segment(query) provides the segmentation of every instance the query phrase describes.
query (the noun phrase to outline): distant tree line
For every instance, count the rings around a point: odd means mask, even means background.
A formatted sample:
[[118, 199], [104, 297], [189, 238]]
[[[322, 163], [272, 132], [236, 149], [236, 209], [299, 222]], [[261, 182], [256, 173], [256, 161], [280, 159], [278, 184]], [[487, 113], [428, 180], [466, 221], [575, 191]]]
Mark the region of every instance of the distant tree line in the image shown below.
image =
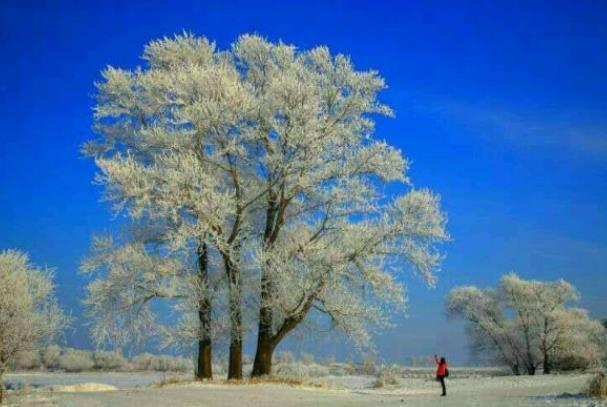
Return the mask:
[[67, 348], [62, 348], [57, 345], [50, 345], [36, 349], [24, 351], [17, 354], [10, 364], [11, 370], [41, 370], [54, 371], [77, 372], [98, 370], [107, 371], [157, 371], [161, 372], [172, 371], [191, 372], [193, 367], [191, 359], [167, 355], [156, 355], [148, 353], [143, 353], [127, 358], [117, 351], [88, 350]]

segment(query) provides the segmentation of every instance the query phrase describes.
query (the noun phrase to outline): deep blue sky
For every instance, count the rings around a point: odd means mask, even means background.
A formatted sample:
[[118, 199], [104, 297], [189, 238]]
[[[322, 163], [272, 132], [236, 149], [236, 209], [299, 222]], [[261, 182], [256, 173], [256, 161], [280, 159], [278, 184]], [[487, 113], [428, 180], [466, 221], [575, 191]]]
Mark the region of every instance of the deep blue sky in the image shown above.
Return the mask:
[[[449, 289], [458, 284], [493, 285], [505, 272], [516, 271], [525, 277], [543, 279], [565, 278], [581, 289], [582, 304], [596, 317], [607, 317], [607, 2], [510, 1], [444, 2], [265, 2], [45, 1], [3, 0], [0, 6], [0, 248], [16, 248], [30, 252], [33, 262], [56, 267], [59, 299], [78, 318], [83, 282], [77, 272], [78, 262], [86, 254], [91, 233], [107, 231], [115, 223], [106, 205], [99, 203], [100, 189], [92, 184], [94, 165], [78, 155], [79, 144], [93, 136], [90, 131], [93, 84], [104, 66], [136, 67], [145, 42], [185, 30], [214, 39], [220, 47], [227, 47], [240, 33], [254, 32], [304, 48], [325, 44], [334, 52], [348, 53], [358, 68], [379, 70], [390, 87], [381, 97], [396, 110], [396, 119], [380, 121], [376, 134], [401, 148], [413, 162], [412, 177], [416, 186], [427, 186], [441, 194], [454, 241], [447, 246], [447, 256], [437, 289], [428, 289], [409, 276], [410, 304], [408, 319], [398, 318], [398, 327], [378, 336], [379, 355], [388, 360], [403, 360], [412, 355], [444, 353], [456, 361], [467, 361], [462, 325], [446, 321], [442, 301]], [[83, 328], [68, 336], [68, 342], [79, 347], [88, 344]], [[325, 347], [342, 355], [345, 349], [334, 343]]]

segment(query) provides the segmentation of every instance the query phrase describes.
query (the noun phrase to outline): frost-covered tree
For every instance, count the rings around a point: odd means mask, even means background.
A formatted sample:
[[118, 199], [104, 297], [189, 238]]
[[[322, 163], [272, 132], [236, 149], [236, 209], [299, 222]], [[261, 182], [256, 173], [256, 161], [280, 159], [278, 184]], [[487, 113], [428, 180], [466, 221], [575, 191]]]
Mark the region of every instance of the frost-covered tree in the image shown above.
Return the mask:
[[587, 311], [579, 308], [573, 308], [560, 313], [556, 317], [552, 330], [549, 334], [553, 339], [547, 353], [549, 362], [548, 369], [567, 370], [594, 368], [601, 367], [607, 353], [606, 349], [607, 341], [607, 331], [599, 321], [589, 318]]
[[601, 355], [600, 344], [604, 343], [605, 331], [598, 321], [592, 321], [584, 310], [568, 307], [570, 303], [578, 299], [579, 295], [573, 286], [564, 280], [552, 282], [543, 282], [535, 280], [523, 280], [514, 273], [503, 276], [497, 289], [480, 289], [476, 287], [459, 287], [452, 290], [447, 299], [447, 309], [451, 316], [465, 319], [469, 323], [467, 330], [472, 339], [473, 351], [493, 353], [497, 361], [508, 364], [517, 375], [523, 367], [528, 374], [533, 375], [541, 365], [545, 374], [550, 373], [553, 366], [564, 366], [564, 360], [577, 359], [580, 364], [590, 365], [600, 363]]
[[[229, 287], [231, 332], [229, 378], [242, 378], [242, 287], [239, 266], [241, 259], [240, 250], [247, 209], [261, 194], [251, 176], [244, 180], [242, 175], [255, 170], [248, 158], [252, 105], [249, 91], [240, 80], [238, 69], [228, 55], [215, 50], [215, 45], [202, 38], [184, 35], [171, 40], [167, 39], [152, 42], [145, 48], [144, 57], [148, 62], [148, 68], [131, 71], [109, 68], [103, 72], [104, 81], [98, 84], [99, 94], [95, 114], [95, 126], [100, 138], [85, 145], [84, 152], [94, 157], [101, 172], [97, 180], [106, 187], [106, 197], [114, 202], [117, 210], [126, 210], [135, 220], [145, 215], [151, 219], [170, 219], [171, 227], [165, 235], [168, 250], [190, 249], [198, 254], [201, 279], [205, 286], [207, 257], [211, 246], [220, 253]], [[204, 299], [200, 303], [201, 347], [204, 341], [205, 364], [210, 367], [210, 342], [206, 332], [210, 322], [211, 303]]]
[[[373, 137], [374, 115], [391, 116], [391, 110], [376, 99], [385, 84], [375, 71], [357, 71], [345, 55], [332, 56], [324, 46], [305, 51], [248, 34], [239, 38], [228, 51], [219, 51], [208, 40], [187, 35], [152, 42], [145, 50], [146, 67], [132, 71], [109, 68], [104, 71], [95, 114], [95, 127], [101, 138], [84, 146], [86, 153], [92, 155], [101, 172], [97, 179], [105, 188], [107, 198], [132, 217], [167, 221], [171, 225], [164, 235], [163, 253], [200, 250], [202, 243], [219, 254], [227, 283], [230, 336], [229, 378], [242, 377], [243, 297], [257, 291], [258, 342], [253, 375], [270, 373], [272, 353], [278, 343], [312, 312], [364, 343], [367, 339], [366, 324], [370, 321], [383, 326], [387, 321], [387, 303], [401, 310], [405, 302], [403, 287], [392, 273], [411, 267], [432, 285], [441, 259], [435, 245], [447, 239], [438, 197], [427, 190], [412, 189], [407, 176], [408, 162], [400, 151]], [[244, 269], [258, 272], [257, 285], [243, 284]], [[387, 193], [388, 184], [400, 186], [400, 193]]]
[[563, 280], [559, 280], [555, 282], [526, 281], [514, 274], [508, 274], [501, 279], [499, 290], [506, 307], [512, 310], [515, 314], [518, 328], [522, 334], [524, 346], [525, 363], [529, 374], [534, 374], [537, 366], [542, 365], [545, 373], [550, 373], [550, 356], [563, 337], [569, 330], [567, 322], [568, 316], [564, 306], [570, 302], [578, 299], [579, 295], [572, 285]]
[[53, 274], [51, 270], [39, 268], [31, 264], [26, 254], [13, 250], [5, 250], [0, 253], [0, 403], [3, 397], [3, 375], [10, 364], [19, 352], [35, 350], [42, 344], [52, 341], [62, 328], [67, 325], [68, 320], [56, 302], [54, 294]]
[[399, 184], [405, 190], [410, 185], [406, 173], [409, 163], [398, 150], [373, 137], [374, 124], [373, 116], [391, 116], [391, 110], [377, 100], [377, 95], [386, 85], [376, 71], [357, 71], [345, 55], [331, 55], [326, 47], [298, 51], [295, 47], [281, 43], [275, 44], [256, 36], [240, 37], [232, 49], [234, 60], [246, 89], [250, 90], [255, 108], [251, 130], [256, 148], [256, 170], [251, 174], [266, 188], [261, 202], [255, 202], [259, 244], [256, 255], [260, 269], [259, 332], [253, 375], [270, 374], [273, 350], [284, 337], [301, 323], [311, 311], [324, 314], [327, 320], [364, 342], [367, 338], [365, 322], [374, 321], [381, 325], [386, 321], [385, 302], [401, 307], [405, 304], [403, 289], [390, 272], [413, 266], [431, 285], [440, 260], [435, 245], [448, 238], [444, 229], [445, 217], [440, 211], [438, 197], [425, 190], [414, 190], [390, 196], [385, 188], [388, 183]]
[[[404, 286], [394, 277], [409, 264], [422, 274], [428, 284], [434, 284], [433, 268], [438, 260], [437, 256], [429, 254], [427, 245], [444, 239], [443, 218], [437, 208], [436, 197], [425, 191], [414, 191], [384, 206], [378, 205], [375, 214], [370, 208], [360, 212], [348, 203], [336, 200], [330, 205], [344, 205], [344, 212], [359, 213], [360, 219], [354, 219], [329, 213], [318, 219], [300, 220], [285, 227], [271, 250], [267, 250], [261, 264], [268, 270], [262, 271], [262, 278], [266, 278], [266, 306], [271, 310], [272, 324], [266, 328], [270, 333], [267, 342], [260, 338], [254, 374], [266, 374], [270, 372], [271, 352], [285, 336], [294, 329], [310, 314], [319, 322], [342, 330], [359, 345], [367, 345], [370, 339], [369, 330], [389, 326], [390, 311], [403, 311], [405, 304]], [[353, 195], [343, 194], [344, 198]]]
[[[133, 228], [118, 244], [111, 236], [94, 237], [90, 256], [81, 263], [82, 273], [95, 276], [87, 286], [87, 297], [84, 301], [91, 321], [91, 335], [99, 347], [110, 346], [116, 349], [129, 345], [137, 345], [158, 336], [162, 345], [190, 351], [195, 344], [197, 355], [196, 375], [199, 379], [212, 378], [211, 349], [212, 339], [222, 335], [223, 328], [218, 319], [211, 315], [211, 304], [215, 302], [216, 311], [221, 308], [215, 296], [219, 291], [216, 273], [209, 273], [212, 267], [209, 250], [205, 244], [199, 246], [202, 252], [186, 250], [171, 251], [166, 248], [165, 229], [157, 224], [155, 229], [148, 226]], [[166, 311], [167, 307], [158, 306], [159, 301], [170, 305], [171, 317], [158, 317], [158, 311]]]
[[471, 339], [471, 348], [476, 354], [491, 353], [498, 362], [507, 364], [517, 376], [522, 366], [523, 358], [520, 352], [516, 330], [513, 323], [505, 317], [502, 306], [495, 290], [489, 289], [484, 290], [473, 286], [457, 287], [451, 291], [447, 299], [447, 309], [450, 316], [465, 319], [468, 323], [466, 330]]

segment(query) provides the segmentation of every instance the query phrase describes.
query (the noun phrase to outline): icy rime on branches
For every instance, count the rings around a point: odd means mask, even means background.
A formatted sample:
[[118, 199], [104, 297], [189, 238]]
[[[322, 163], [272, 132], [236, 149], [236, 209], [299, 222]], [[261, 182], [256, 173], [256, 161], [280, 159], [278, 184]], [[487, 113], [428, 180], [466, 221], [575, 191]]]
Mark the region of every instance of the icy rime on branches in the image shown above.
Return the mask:
[[[130, 334], [153, 331], [168, 333], [168, 341], [199, 341], [199, 378], [210, 377], [211, 342], [222, 314], [227, 313], [230, 349], [229, 378], [242, 378], [242, 338], [251, 320], [258, 324], [258, 338], [253, 375], [270, 374], [273, 351], [307, 316], [339, 328], [360, 344], [368, 343], [370, 324], [386, 326], [391, 311], [405, 309], [404, 287], [395, 278], [396, 274], [410, 268], [432, 286], [441, 258], [436, 246], [448, 238], [438, 196], [427, 190], [412, 189], [407, 174], [408, 162], [400, 151], [373, 137], [375, 116], [391, 116], [391, 110], [375, 98], [386, 85], [375, 71], [356, 71], [347, 56], [330, 54], [325, 46], [301, 51], [290, 45], [269, 42], [255, 35], [243, 35], [228, 50], [222, 51], [206, 39], [186, 34], [149, 43], [144, 53], [147, 66], [132, 71], [107, 67], [98, 86], [94, 126], [99, 138], [86, 144], [82, 150], [94, 159], [99, 169], [98, 180], [116, 211], [128, 214], [133, 224], [155, 229], [153, 240], [146, 234], [133, 233], [83, 266], [97, 277], [90, 285], [88, 303], [97, 323], [92, 332], [100, 343], [112, 341], [114, 328]], [[183, 318], [180, 327], [159, 326], [149, 304], [162, 297], [168, 299]], [[389, 183], [400, 185], [399, 193], [385, 193]]]

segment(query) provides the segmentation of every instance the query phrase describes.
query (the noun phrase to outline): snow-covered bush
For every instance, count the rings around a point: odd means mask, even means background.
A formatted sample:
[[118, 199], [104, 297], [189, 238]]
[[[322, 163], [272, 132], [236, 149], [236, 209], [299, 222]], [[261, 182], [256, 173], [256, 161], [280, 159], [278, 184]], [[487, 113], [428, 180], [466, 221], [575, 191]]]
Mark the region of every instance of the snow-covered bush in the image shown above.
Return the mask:
[[607, 377], [604, 372], [599, 372], [590, 380], [587, 391], [590, 396], [595, 397], [601, 399], [607, 399]]
[[135, 370], [150, 371], [187, 371], [192, 369], [192, 364], [190, 360], [183, 358], [169, 356], [163, 355], [159, 356], [148, 353], [143, 353], [132, 358], [131, 363]]
[[329, 371], [329, 367], [314, 363], [312, 364], [307, 366], [308, 371], [307, 372], [308, 377], [321, 377], [328, 376], [330, 372]]
[[302, 356], [302, 362], [306, 365], [311, 365], [315, 363], [315, 360], [314, 355], [307, 353], [303, 353]]
[[278, 376], [296, 378], [300, 379], [304, 378], [321, 377], [329, 375], [329, 369], [325, 366], [320, 365], [315, 363], [308, 365], [298, 362], [291, 363], [286, 363], [276, 364], [274, 374]]
[[156, 366], [156, 370], [163, 371], [187, 371], [192, 370], [193, 366], [191, 360], [185, 358], [168, 356], [160, 356]]
[[352, 373], [355, 369], [354, 367], [346, 363], [334, 363], [333, 365], [329, 366], [330, 372], [331, 375], [338, 376], [344, 376], [352, 374]]
[[356, 374], [357, 368], [356, 370], [356, 365], [352, 362], [347, 362], [343, 364], [343, 368], [342, 366], [345, 375], [352, 375]]
[[324, 363], [325, 365], [330, 367], [336, 363], [336, 360], [335, 356], [331, 355], [330, 355], [326, 357], [325, 356]]
[[13, 364], [13, 369], [18, 370], [26, 370], [37, 369], [41, 367], [42, 362], [40, 354], [37, 350], [26, 350], [18, 353], [15, 358]]
[[398, 379], [400, 375], [400, 368], [396, 365], [389, 366], [382, 366], [380, 369], [375, 382], [374, 385], [375, 388], [381, 388], [387, 385], [395, 385], [399, 384]]
[[375, 354], [369, 353], [364, 357], [362, 364], [362, 370], [364, 374], [371, 375], [375, 375], [377, 371]]
[[127, 361], [119, 352], [113, 351], [96, 351], [93, 353], [94, 365], [95, 369], [108, 370], [118, 370], [122, 369], [127, 365]]
[[295, 358], [292, 352], [288, 351], [280, 351], [282, 352], [277, 352], [275, 356], [275, 362], [278, 364], [284, 364], [293, 363], [295, 362]]
[[154, 355], [147, 353], [143, 353], [133, 357], [131, 360], [132, 367], [136, 370], [146, 371], [153, 370], [152, 366], [153, 366]]
[[212, 366], [213, 371], [213, 374], [216, 376], [223, 376], [227, 374], [227, 364], [225, 363], [213, 363], [213, 368]]
[[47, 369], [55, 369], [59, 367], [61, 352], [61, 348], [57, 345], [51, 345], [42, 350], [42, 362]]
[[93, 369], [94, 365], [94, 361], [91, 352], [82, 350], [71, 349], [67, 349], [60, 357], [59, 362], [59, 368], [60, 368], [68, 372], [78, 372], [85, 371]]
[[566, 371], [583, 370], [588, 369], [594, 367], [595, 360], [589, 358], [584, 355], [574, 354], [569, 354], [558, 358], [553, 364], [554, 369], [561, 371]]

